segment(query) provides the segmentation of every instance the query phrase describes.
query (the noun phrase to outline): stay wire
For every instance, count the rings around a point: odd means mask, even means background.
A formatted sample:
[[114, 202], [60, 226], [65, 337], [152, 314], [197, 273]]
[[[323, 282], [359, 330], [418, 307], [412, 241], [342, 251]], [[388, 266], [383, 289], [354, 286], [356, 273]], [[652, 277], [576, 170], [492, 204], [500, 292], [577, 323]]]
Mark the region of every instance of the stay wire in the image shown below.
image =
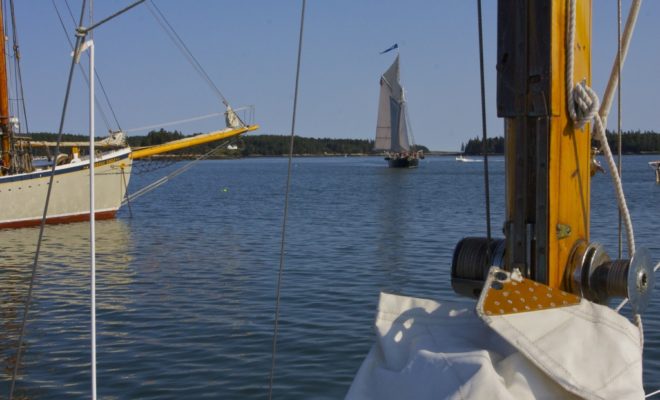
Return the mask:
[[[621, 59], [621, 20], [622, 22], [621, 13], [621, 0], [617, 0], [617, 67], [618, 71], [617, 88], [617, 125], [618, 147], [618, 169], [620, 178], [622, 174], [622, 142], [621, 119]], [[622, 230], [623, 221], [621, 209], [619, 207], [618, 212], [618, 258], [622, 259], [623, 239], [623, 228]]]
[[295, 128], [298, 94], [300, 70], [303, 39], [305, 10], [306, 6], [306, 0], [302, 0], [302, 5], [297, 60], [293, 106], [289, 149], [287, 175], [285, 193], [283, 218], [281, 234], [281, 240], [279, 266], [276, 290], [276, 298], [274, 327], [272, 345], [272, 360], [270, 374], [268, 400], [272, 399], [277, 347], [277, 339], [278, 333], [280, 304], [282, 279], [284, 267], [285, 242], [288, 211], [289, 195], [291, 183], [291, 172], [295, 134]]
[[[58, 136], [50, 174], [44, 209], [41, 221], [37, 244], [32, 268], [27, 297], [25, 304], [21, 325], [15, 362], [12, 374], [9, 396], [9, 400], [13, 400], [13, 396], [20, 363], [27, 320], [32, 299], [34, 285], [45, 225], [50, 200], [53, 186], [56, 166], [56, 160], [58, 155], [63, 133], [63, 128], [74, 74], [76, 58], [72, 57], [66, 88], [63, 107], [58, 132]], [[82, 0], [82, 6], [80, 18], [80, 26], [82, 24], [85, 13], [86, 0]], [[76, 51], [81, 47], [83, 37], [76, 34]]]
[[13, 48], [15, 63], [15, 68], [17, 91], [17, 95], [20, 99], [16, 100], [21, 102], [22, 107], [17, 104], [17, 109], [21, 110], [22, 109], [23, 115], [23, 120], [25, 124], [25, 132], [30, 133], [25, 102], [24, 88], [23, 84], [20, 60], [20, 54], [18, 36], [16, 24], [14, 4], [14, 0], [10, 0], [9, 3], [11, 16], [12, 34]]
[[[118, 130], [123, 131], [119, 122], [113, 106], [106, 91], [99, 73], [95, 67], [94, 75], [100, 88], [108, 108], [113, 118]], [[95, 99], [99, 111], [107, 129], [111, 131], [109, 120], [106, 115], [99, 101]], [[66, 28], [54, 0], [52, 0], [53, 4], [70, 46], [74, 47], [68, 35], [66, 35]], [[65, 0], [65, 4], [73, 22], [75, 25], [75, 19], [69, 5], [68, 0]], [[89, 79], [82, 65], [79, 66], [86, 82], [89, 83]]]
[[[61, 26], [68, 43], [72, 51], [74, 50], [74, 45], [67, 33], [68, 32], [62, 17], [58, 8], [55, 2], [55, 0], [51, 0], [52, 3], [59, 20]], [[97, 109], [101, 116], [108, 130], [111, 130], [110, 124], [108, 119], [99, 101], [95, 97], [95, 102], [98, 108]], [[84, 78], [85, 82], [89, 85], [89, 78], [82, 64], [77, 64]], [[67, 1], [65, 0], [69, 13], [75, 24], [75, 20]], [[96, 76], [98, 80], [98, 73]], [[106, 99], [107, 102], [107, 96]]]
[[479, 53], [480, 65], [481, 102], [482, 116], [482, 149], [484, 160], [484, 178], [485, 200], [486, 221], [487, 239], [486, 254], [488, 262], [490, 262], [491, 256], [490, 252], [491, 234], [490, 192], [489, 187], [488, 149], [488, 144], [485, 96], [484, 62], [483, 38], [482, 17], [482, 7], [481, 0], [477, 0], [478, 16]]
[[[209, 86], [216, 94], [225, 106], [230, 106], [226, 98], [212, 80], [205, 70], [194, 56], [190, 50], [171, 24], [169, 22], [161, 11], [152, 0], [147, 3], [149, 11], [150, 11], [159, 24], [168, 35], [174, 43], [189, 61], [193, 67], [198, 73], [207, 83]], [[156, 11], [158, 15], [155, 14]]]

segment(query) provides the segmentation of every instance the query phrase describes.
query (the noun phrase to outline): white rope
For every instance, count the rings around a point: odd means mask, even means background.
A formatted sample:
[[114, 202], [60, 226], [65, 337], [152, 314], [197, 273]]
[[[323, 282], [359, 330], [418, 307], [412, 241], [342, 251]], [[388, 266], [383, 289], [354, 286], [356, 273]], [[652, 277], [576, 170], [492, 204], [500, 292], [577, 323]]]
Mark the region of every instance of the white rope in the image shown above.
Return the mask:
[[649, 398], [655, 395], [660, 394], [660, 390], [656, 390], [656, 391], [649, 394], [647, 394], [646, 393], [645, 398]]
[[573, 81], [574, 48], [575, 44], [575, 21], [576, 17], [575, 4], [576, 0], [569, 0], [566, 48], [566, 76], [567, 106], [569, 115], [577, 129], [581, 129], [587, 123], [594, 120], [592, 133], [599, 142], [609, 167], [615, 188], [617, 203], [622, 216], [627, 235], [628, 251], [630, 257], [634, 256], [635, 248], [634, 233], [631, 219], [623, 191], [622, 183], [610, 148], [605, 133], [605, 128], [599, 115], [599, 99], [595, 92], [587, 85], [585, 80], [574, 86]]
[[204, 115], [190, 118], [173, 121], [152, 125], [135, 128], [125, 130], [124, 132], [128, 133], [159, 128], [167, 126], [175, 125], [185, 123], [197, 121], [223, 115], [226, 112], [216, 112]]

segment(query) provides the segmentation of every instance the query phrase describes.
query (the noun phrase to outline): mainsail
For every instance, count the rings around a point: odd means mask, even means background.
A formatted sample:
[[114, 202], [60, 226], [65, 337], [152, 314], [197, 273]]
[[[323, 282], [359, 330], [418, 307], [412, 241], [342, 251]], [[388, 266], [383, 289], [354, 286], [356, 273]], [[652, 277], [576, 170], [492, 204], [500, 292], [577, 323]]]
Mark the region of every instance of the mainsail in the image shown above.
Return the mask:
[[408, 136], [405, 107], [406, 107], [403, 91], [399, 81], [399, 56], [397, 55], [395, 61], [381, 77], [380, 82], [380, 94], [375, 146], [375, 150], [398, 152], [410, 151]]

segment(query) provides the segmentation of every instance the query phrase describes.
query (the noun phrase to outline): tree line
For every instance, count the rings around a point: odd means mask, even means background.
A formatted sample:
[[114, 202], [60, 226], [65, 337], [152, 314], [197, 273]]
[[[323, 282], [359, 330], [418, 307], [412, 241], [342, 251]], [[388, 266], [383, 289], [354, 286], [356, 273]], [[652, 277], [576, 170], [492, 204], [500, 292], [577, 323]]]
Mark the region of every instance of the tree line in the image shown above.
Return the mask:
[[[251, 135], [244, 135], [221, 142], [216, 142], [200, 145], [179, 151], [179, 154], [197, 155], [212, 152], [211, 156], [280, 156], [289, 154], [290, 136], [284, 135]], [[375, 140], [361, 139], [312, 138], [295, 136], [293, 153], [297, 155], [372, 155], [382, 153], [373, 150]], [[131, 147], [142, 147], [156, 145], [199, 134], [185, 135], [178, 131], [169, 131], [162, 129], [150, 131], [146, 136], [128, 136], [127, 141]], [[53, 141], [57, 140], [57, 135], [50, 133], [35, 133], [30, 136], [35, 140]], [[62, 141], [87, 141], [89, 137], [82, 135], [64, 134]], [[425, 146], [417, 145], [412, 150], [430, 151]], [[227, 149], [229, 144], [237, 146], [237, 150]], [[96, 138], [100, 140], [104, 138]]]
[[[627, 154], [660, 153], [660, 133], [652, 131], [644, 131], [637, 130], [633, 131], [622, 131], [622, 153]], [[468, 155], [477, 155], [482, 154], [482, 140], [477, 137], [461, 145], [461, 151]], [[504, 154], [505, 144], [502, 136], [487, 139], [488, 154]], [[607, 130], [606, 133], [608, 143], [613, 152], [618, 148], [618, 136], [615, 132]], [[600, 148], [598, 141], [592, 140], [592, 147]]]

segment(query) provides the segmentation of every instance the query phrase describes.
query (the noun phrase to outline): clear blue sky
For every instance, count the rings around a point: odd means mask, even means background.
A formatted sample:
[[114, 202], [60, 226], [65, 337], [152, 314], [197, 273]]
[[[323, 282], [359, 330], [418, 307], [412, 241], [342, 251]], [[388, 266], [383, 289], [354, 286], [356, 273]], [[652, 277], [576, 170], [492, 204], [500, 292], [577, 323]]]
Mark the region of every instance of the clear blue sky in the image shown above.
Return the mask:
[[[417, 1], [365, 0], [308, 0], [307, 7], [297, 127], [300, 136], [343, 138], [374, 138], [379, 76], [392, 62], [394, 54], [377, 54], [394, 43], [400, 44], [402, 82], [407, 91], [411, 121], [416, 141], [435, 150], [456, 150], [468, 139], [481, 134], [476, 8], [476, 0]], [[261, 133], [288, 134], [290, 126], [301, 1], [157, 0], [157, 4], [233, 106], [254, 104]], [[95, 34], [97, 67], [124, 130], [223, 111], [216, 97], [175, 48], [143, 4], [126, 15], [100, 28]], [[57, 131], [70, 57], [67, 42], [51, 1], [29, 1], [16, 4], [30, 131]], [[623, 129], [660, 130], [660, 85], [656, 79], [660, 66], [660, 1], [645, 1], [624, 70], [623, 85]], [[616, 1], [594, 0], [593, 86], [602, 96], [616, 48]], [[503, 123], [495, 115], [496, 0], [484, 0], [486, 84], [489, 136], [501, 135]], [[78, 72], [71, 110], [65, 126], [65, 132], [87, 133], [86, 89]], [[169, 127], [189, 133], [219, 129], [225, 123], [219, 118]], [[130, 3], [123, 0], [95, 1], [95, 13], [97, 20]], [[65, 14], [70, 37], [73, 28], [63, 0], [54, 0]], [[80, 1], [68, 0], [77, 16], [80, 11]], [[101, 118], [97, 117], [97, 133], [105, 131]], [[624, 19], [629, 5], [629, 0], [624, 2]], [[610, 118], [610, 128], [617, 120]]]

